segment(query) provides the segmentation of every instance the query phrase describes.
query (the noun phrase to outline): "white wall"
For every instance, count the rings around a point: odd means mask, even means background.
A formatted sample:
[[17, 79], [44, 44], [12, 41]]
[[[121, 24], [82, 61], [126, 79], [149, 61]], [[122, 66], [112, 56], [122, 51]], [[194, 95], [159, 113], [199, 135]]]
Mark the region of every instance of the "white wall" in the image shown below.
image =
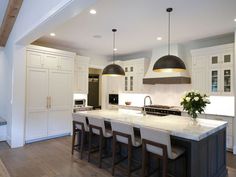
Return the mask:
[[0, 89], [1, 87], [0, 96], [0, 116], [5, 119], [7, 119], [6, 113], [7, 114], [5, 102], [6, 102], [6, 91], [7, 93], [6, 89], [5, 84], [6, 86], [7, 77], [6, 72], [8, 67], [8, 63], [4, 55], [5, 55], [3, 49], [4, 48], [0, 48]]
[[0, 10], [0, 26], [1, 26], [3, 19], [5, 15], [5, 13], [9, 0], [0, 0], [0, 5], [1, 3]]
[[61, 23], [62, 23], [76, 15], [77, 15], [85, 8], [92, 4], [96, 0], [42, 0], [38, 1], [24, 0], [16, 21], [9, 38], [6, 46], [4, 50], [6, 59], [9, 63], [9, 67], [7, 69], [3, 74], [8, 76], [4, 88], [6, 91], [6, 99], [4, 104], [6, 104], [7, 115], [8, 125], [8, 142], [12, 147], [16, 147], [23, 146], [24, 142], [24, 135], [25, 113], [25, 84], [26, 78], [25, 71], [25, 46], [49, 31], [53, 27]]

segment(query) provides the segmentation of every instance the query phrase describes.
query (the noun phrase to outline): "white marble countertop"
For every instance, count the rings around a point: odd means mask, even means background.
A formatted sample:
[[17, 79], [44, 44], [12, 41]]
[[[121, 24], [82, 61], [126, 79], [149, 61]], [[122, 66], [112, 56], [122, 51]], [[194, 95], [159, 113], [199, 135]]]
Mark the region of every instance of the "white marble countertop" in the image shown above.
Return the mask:
[[126, 123], [131, 123], [134, 127], [139, 128], [143, 126], [149, 127], [153, 129], [161, 129], [169, 131], [171, 135], [187, 139], [198, 141], [226, 127], [228, 122], [223, 121], [203, 119], [197, 118], [197, 122], [193, 122], [189, 117], [177, 116], [173, 115], [163, 116], [164, 117], [149, 115], [144, 116], [138, 111], [130, 111], [108, 110], [95, 110], [93, 111], [85, 111], [74, 113], [72, 117], [76, 117], [76, 115], [83, 115], [89, 117], [94, 117], [103, 119], [107, 121], [117, 120]]

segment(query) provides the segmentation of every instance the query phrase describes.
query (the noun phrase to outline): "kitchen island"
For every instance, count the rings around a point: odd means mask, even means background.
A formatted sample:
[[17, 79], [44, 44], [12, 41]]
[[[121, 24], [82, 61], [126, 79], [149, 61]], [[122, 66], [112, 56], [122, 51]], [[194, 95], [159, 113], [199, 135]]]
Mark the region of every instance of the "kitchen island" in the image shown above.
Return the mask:
[[169, 131], [171, 135], [171, 139], [172, 143], [180, 145], [186, 149], [187, 167], [187, 177], [223, 177], [227, 176], [226, 159], [226, 130], [227, 122], [214, 120], [198, 119], [197, 122], [193, 122], [189, 117], [186, 117], [170, 115], [162, 117], [150, 115], [143, 116], [141, 113], [129, 111], [130, 112], [124, 111], [97, 110], [95, 111], [89, 111], [79, 112], [73, 115], [74, 118], [79, 115], [82, 115], [88, 117], [93, 117], [103, 119], [108, 122], [113, 120], [117, 120], [126, 123], [132, 124], [134, 128], [139, 128], [144, 125], [153, 129], [161, 129]]

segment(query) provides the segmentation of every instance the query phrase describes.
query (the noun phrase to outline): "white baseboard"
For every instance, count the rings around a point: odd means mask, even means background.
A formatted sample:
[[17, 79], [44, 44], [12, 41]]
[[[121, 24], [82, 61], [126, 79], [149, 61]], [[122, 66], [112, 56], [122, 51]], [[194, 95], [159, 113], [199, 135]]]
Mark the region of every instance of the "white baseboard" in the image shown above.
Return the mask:
[[56, 138], [67, 136], [71, 136], [71, 133], [62, 133], [64, 134], [55, 135], [42, 138], [39, 138], [30, 140], [26, 140], [25, 143], [27, 144], [36, 142], [43, 141], [51, 139]]
[[11, 148], [11, 140], [10, 136], [7, 135], [7, 139], [6, 137], [7, 140], [6, 141]]
[[1, 125], [0, 128], [0, 141], [6, 141], [7, 135], [7, 129], [6, 125]]

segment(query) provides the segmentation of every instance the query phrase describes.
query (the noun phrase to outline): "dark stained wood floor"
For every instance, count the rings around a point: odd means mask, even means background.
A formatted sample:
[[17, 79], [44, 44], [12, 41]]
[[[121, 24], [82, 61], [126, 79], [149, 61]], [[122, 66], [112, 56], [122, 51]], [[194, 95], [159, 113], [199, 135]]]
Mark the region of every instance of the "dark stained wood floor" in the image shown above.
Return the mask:
[[[99, 169], [96, 165], [89, 163], [85, 160], [79, 160], [77, 152], [74, 156], [71, 156], [71, 137], [65, 137], [36, 143], [29, 144], [22, 148], [10, 149], [6, 143], [2, 142], [0, 144], [0, 157], [2, 161], [5, 165], [9, 172], [12, 177], [112, 177], [109, 170]], [[227, 154], [228, 161], [229, 177], [236, 177], [236, 156], [234, 156], [230, 153]]]

